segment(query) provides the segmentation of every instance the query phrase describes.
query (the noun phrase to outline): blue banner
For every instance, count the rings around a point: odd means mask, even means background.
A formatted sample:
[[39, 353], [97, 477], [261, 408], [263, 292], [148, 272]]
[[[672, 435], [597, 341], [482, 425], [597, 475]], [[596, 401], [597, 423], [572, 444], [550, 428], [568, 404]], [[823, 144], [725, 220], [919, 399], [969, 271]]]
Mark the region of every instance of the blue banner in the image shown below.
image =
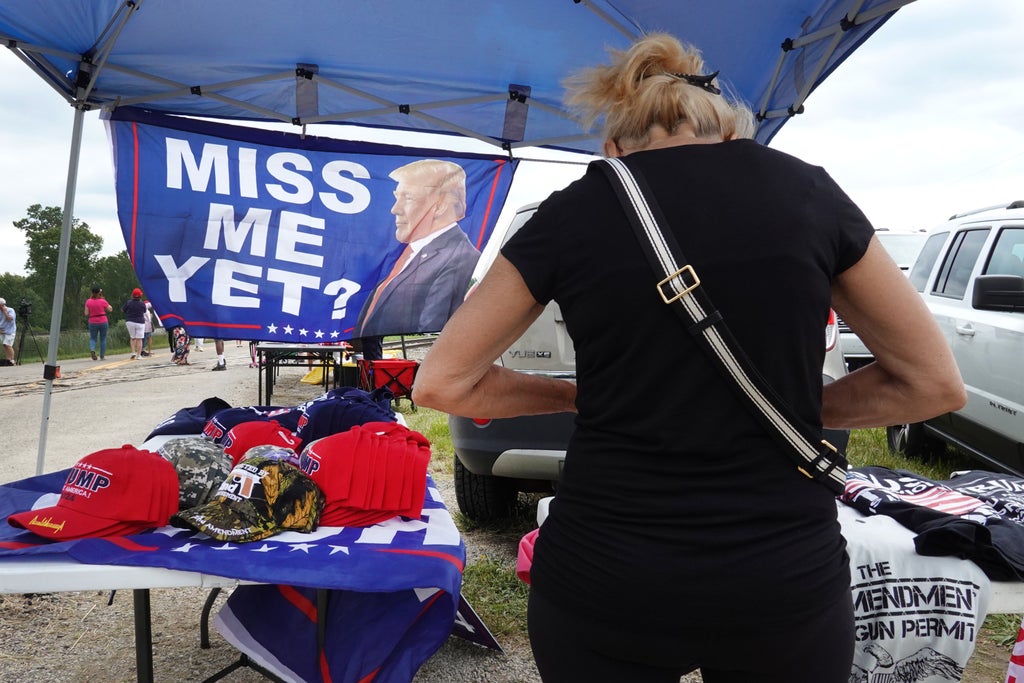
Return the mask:
[[182, 324], [193, 336], [308, 343], [334, 342], [357, 337], [439, 331], [466, 294], [477, 259], [491, 233], [508, 192], [518, 162], [507, 157], [340, 141], [118, 109], [108, 122], [114, 148], [118, 213], [127, 250], [145, 294], [168, 329]]

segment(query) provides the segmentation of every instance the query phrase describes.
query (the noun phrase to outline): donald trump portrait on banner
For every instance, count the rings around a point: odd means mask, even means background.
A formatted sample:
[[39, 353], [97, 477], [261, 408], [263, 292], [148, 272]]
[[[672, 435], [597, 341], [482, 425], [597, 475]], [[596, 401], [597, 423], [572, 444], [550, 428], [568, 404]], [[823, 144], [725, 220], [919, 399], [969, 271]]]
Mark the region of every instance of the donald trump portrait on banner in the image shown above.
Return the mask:
[[424, 159], [399, 167], [388, 175], [397, 182], [392, 211], [396, 225], [395, 238], [406, 246], [388, 275], [378, 283], [367, 299], [355, 325], [355, 337], [368, 337], [391, 334], [439, 331], [462, 302], [467, 292], [473, 271], [480, 255], [458, 223], [466, 213], [466, 173], [462, 167], [452, 162], [435, 159]]

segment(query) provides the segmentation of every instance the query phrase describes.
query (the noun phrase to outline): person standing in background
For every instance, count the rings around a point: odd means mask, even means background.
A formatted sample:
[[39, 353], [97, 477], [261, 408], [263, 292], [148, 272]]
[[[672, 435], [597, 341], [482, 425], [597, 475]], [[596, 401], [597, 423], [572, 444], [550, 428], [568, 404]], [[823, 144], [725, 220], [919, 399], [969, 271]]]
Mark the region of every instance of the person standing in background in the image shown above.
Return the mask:
[[97, 345], [99, 352], [99, 359], [105, 359], [109, 321], [107, 314], [112, 311], [112, 307], [104, 296], [102, 288], [95, 286], [91, 288], [91, 297], [85, 302], [84, 313], [88, 320], [89, 333], [90, 337], [89, 347], [92, 360], [97, 360]]
[[214, 342], [215, 348], [217, 355], [217, 361], [215, 367], [211, 370], [216, 371], [226, 371], [226, 361], [224, 353], [224, 340], [215, 337]]
[[142, 290], [136, 287], [132, 292], [131, 298], [122, 305], [121, 309], [125, 316], [126, 324], [129, 334], [132, 353], [130, 359], [138, 359], [142, 351], [142, 345], [144, 336], [146, 307], [142, 299]]
[[145, 310], [144, 317], [145, 321], [144, 326], [144, 333], [142, 345], [142, 349], [140, 353], [141, 357], [147, 357], [151, 356], [152, 335], [154, 330], [154, 323], [156, 316], [151, 304], [148, 299], [144, 299]]
[[0, 298], [0, 339], [2, 342], [4, 352], [4, 356], [0, 361], [0, 365], [5, 366], [10, 366], [14, 365], [14, 350], [13, 346], [16, 333], [16, 312], [13, 308], [6, 306], [6, 299]]
[[189, 365], [190, 343], [190, 338], [184, 325], [178, 325], [168, 330], [168, 334], [172, 352], [172, 359], [175, 364], [182, 365]]

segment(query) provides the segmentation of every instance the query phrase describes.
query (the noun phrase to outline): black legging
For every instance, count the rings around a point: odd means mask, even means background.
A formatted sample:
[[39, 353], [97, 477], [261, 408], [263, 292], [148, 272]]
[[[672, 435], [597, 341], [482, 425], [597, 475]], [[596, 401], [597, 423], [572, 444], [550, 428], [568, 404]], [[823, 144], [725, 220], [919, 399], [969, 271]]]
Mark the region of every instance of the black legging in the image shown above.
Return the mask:
[[713, 632], [692, 628], [697, 637], [677, 642], [665, 635], [645, 633], [636, 626], [643, 623], [645, 607], [638, 604], [634, 620], [609, 626], [569, 613], [531, 589], [528, 616], [530, 641], [541, 678], [546, 683], [678, 683], [682, 675], [699, 668], [704, 683], [848, 683], [853, 659], [854, 642], [852, 601], [848, 595], [819, 610], [802, 623], [780, 628], [773, 618], [765, 618], [760, 629], [751, 614], [751, 621]]

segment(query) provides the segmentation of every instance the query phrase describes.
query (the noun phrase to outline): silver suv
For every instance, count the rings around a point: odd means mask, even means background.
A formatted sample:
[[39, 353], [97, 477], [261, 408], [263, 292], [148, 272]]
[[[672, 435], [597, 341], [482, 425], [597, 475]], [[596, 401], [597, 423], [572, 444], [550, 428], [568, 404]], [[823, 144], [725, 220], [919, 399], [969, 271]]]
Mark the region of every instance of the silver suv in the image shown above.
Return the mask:
[[943, 331], [951, 347], [968, 391], [968, 403], [963, 409], [920, 423], [889, 427], [886, 432], [891, 450], [925, 458], [943, 452], [948, 443], [1000, 470], [1024, 477], [1024, 278], [1024, 200], [955, 215], [945, 223], [931, 230], [909, 276]]
[[[574, 413], [555, 414], [501, 419], [477, 419], [449, 416], [449, 426], [455, 454], [454, 479], [459, 510], [468, 518], [483, 521], [504, 517], [511, 511], [520, 491], [554, 493], [565, 458], [565, 450], [573, 429]], [[497, 361], [504, 366], [518, 371], [571, 379], [575, 378], [575, 350], [557, 303], [551, 302], [533, 324]], [[532, 215], [540, 203], [530, 203], [518, 209], [502, 236], [499, 232], [490, 241], [477, 266], [474, 282], [481, 278], [495, 258], [498, 244], [504, 244]], [[847, 373], [838, 338], [838, 325], [833, 313], [825, 329], [826, 356], [822, 380], [827, 383]], [[845, 449], [849, 436], [848, 431], [828, 431], [823, 437], [841, 449]]]

